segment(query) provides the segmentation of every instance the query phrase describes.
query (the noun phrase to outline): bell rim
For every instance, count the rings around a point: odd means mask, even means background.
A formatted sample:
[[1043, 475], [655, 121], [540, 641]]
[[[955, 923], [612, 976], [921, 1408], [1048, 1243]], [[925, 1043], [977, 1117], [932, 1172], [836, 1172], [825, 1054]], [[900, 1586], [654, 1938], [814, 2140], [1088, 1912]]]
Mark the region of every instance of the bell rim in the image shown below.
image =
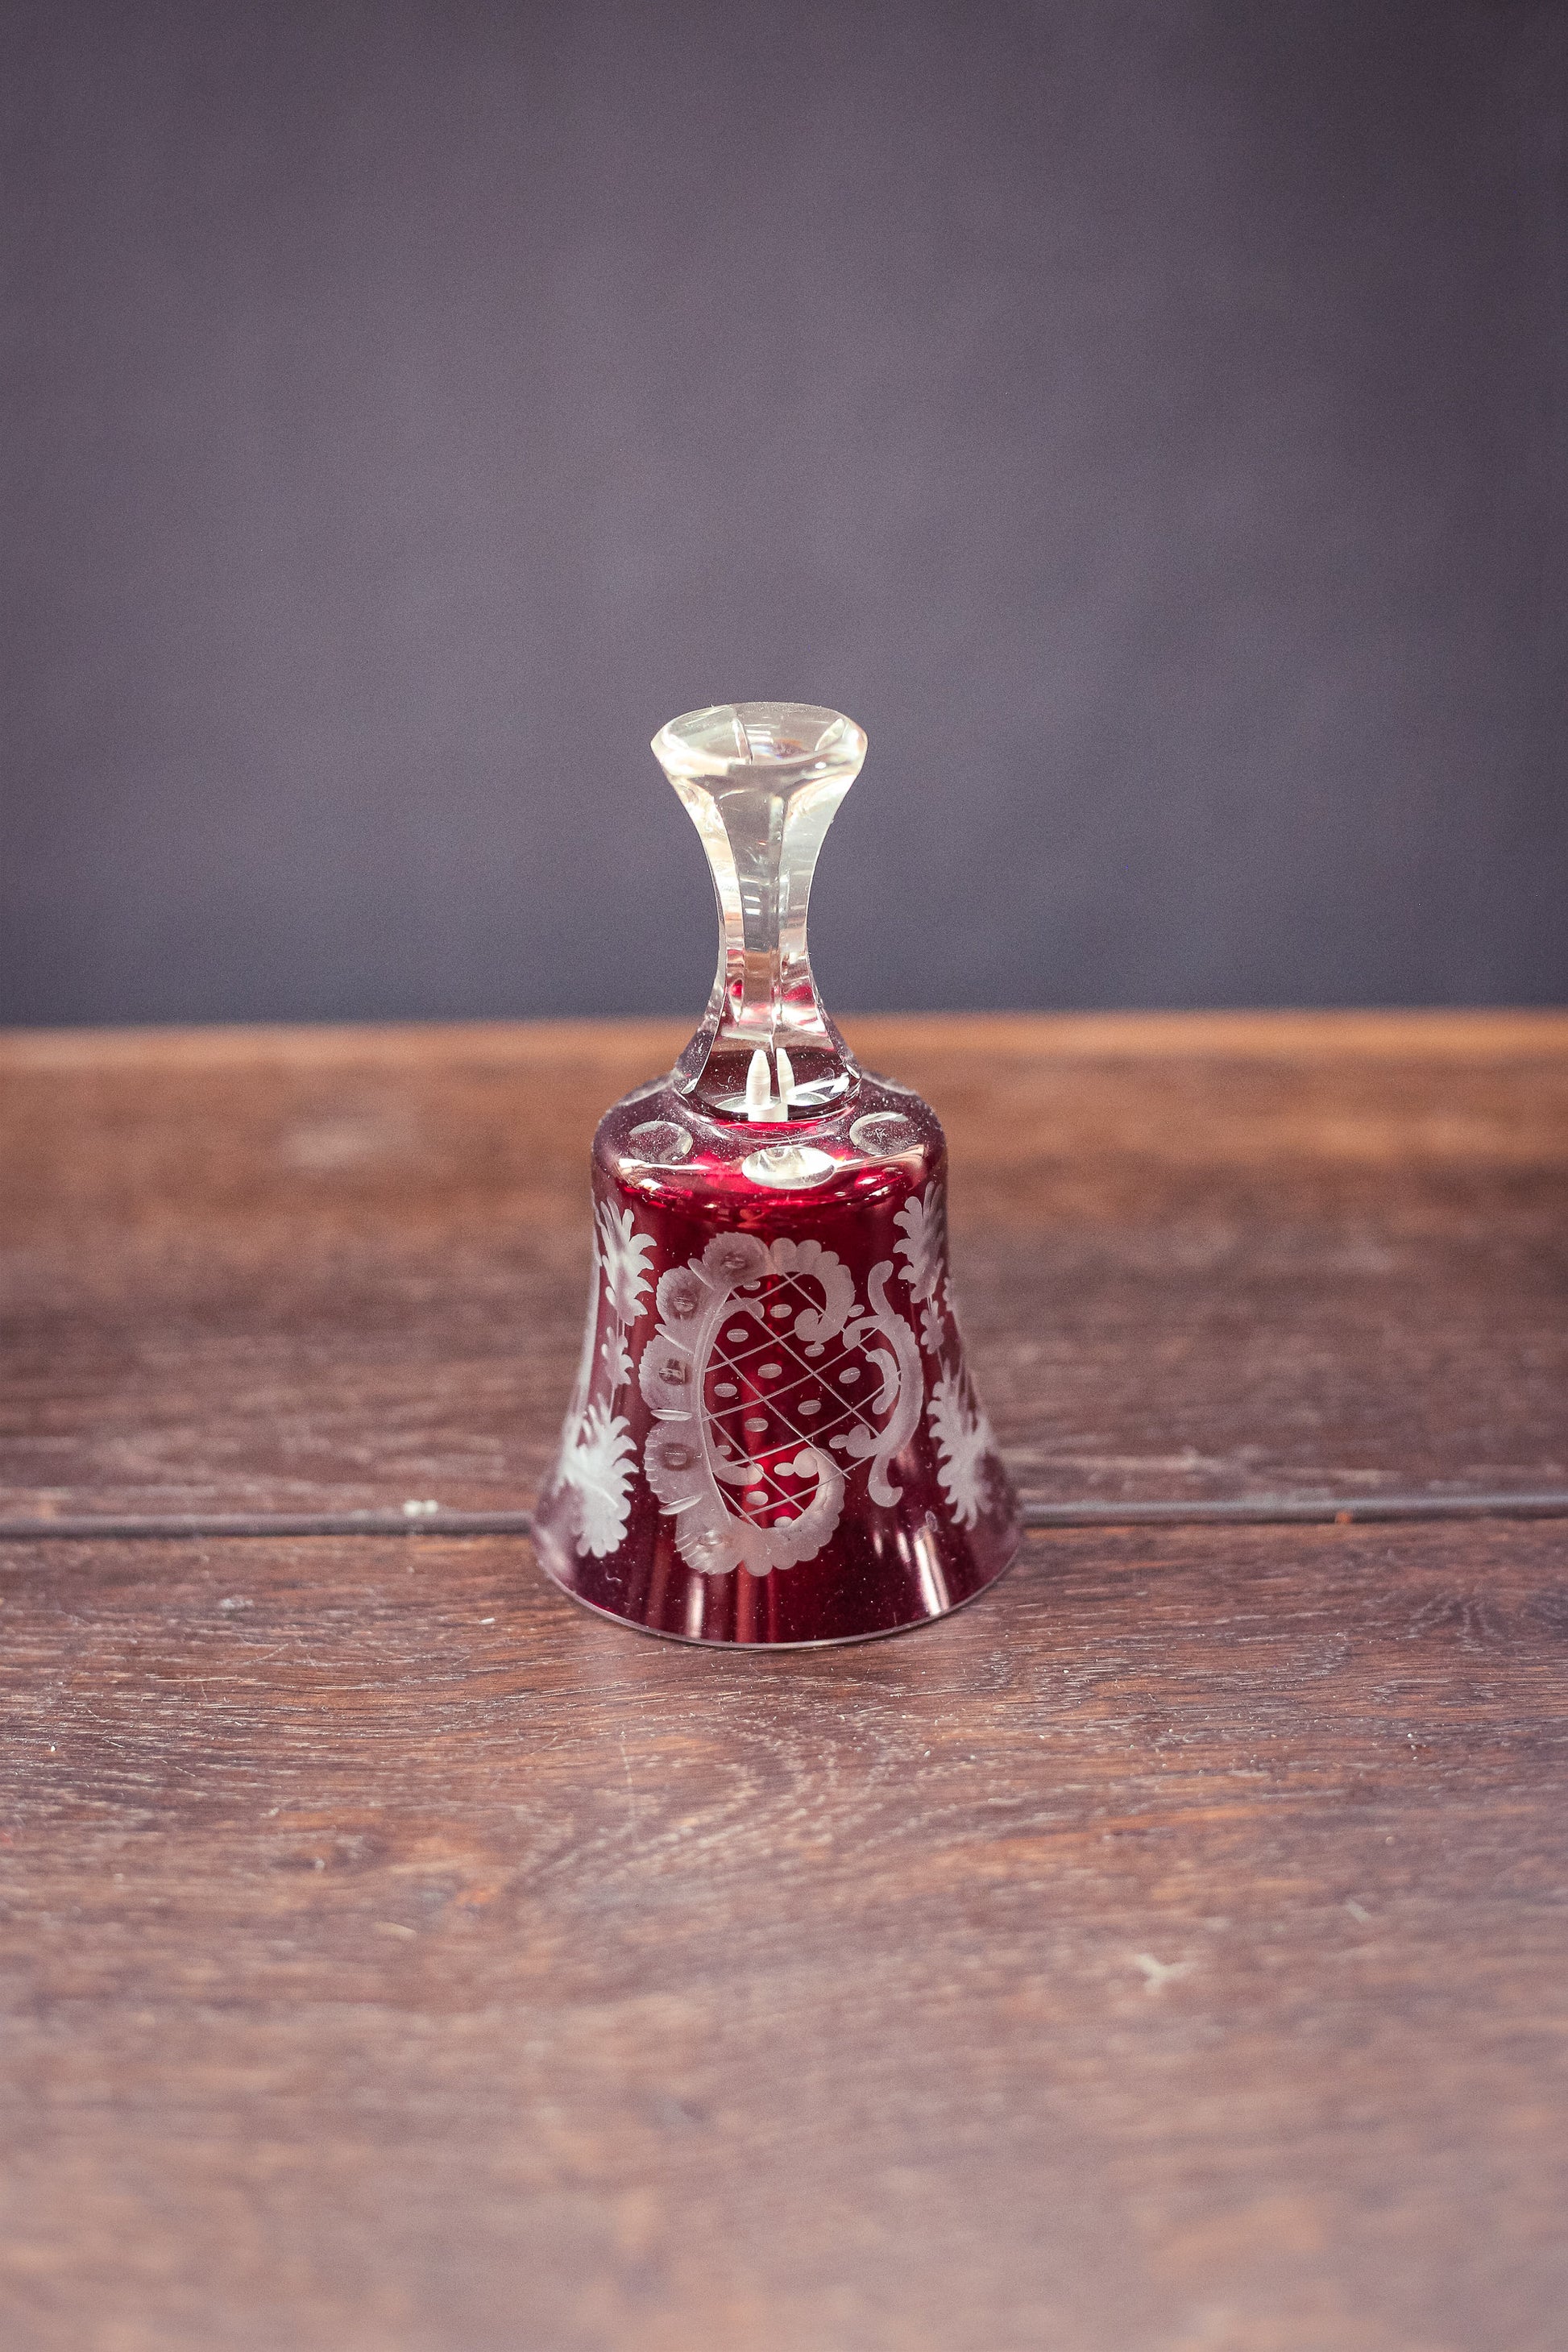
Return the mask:
[[687, 1646], [750, 1654], [824, 1650], [894, 1638], [943, 1622], [991, 1592], [1014, 1567], [1023, 1552], [1026, 1530], [1019, 1525], [1012, 1549], [983, 1581], [944, 1608], [905, 1620], [897, 1624], [798, 1640], [742, 1640], [732, 1636], [695, 1634], [651, 1624], [588, 1599], [555, 1573], [537, 1536], [531, 1538], [541, 1573], [558, 1591], [593, 1616], [629, 1632]]

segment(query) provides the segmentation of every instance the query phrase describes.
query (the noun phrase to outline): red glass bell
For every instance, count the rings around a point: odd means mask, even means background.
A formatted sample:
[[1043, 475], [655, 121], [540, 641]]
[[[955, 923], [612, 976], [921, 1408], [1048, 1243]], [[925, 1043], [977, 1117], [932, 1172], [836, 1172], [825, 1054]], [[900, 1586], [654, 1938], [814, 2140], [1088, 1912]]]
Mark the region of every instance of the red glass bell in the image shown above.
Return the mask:
[[648, 1631], [706, 1643], [795, 1644], [870, 1638], [947, 1614], [1001, 1574], [1020, 1541], [1019, 1507], [965, 1366], [947, 1265], [945, 1142], [933, 1112], [911, 1089], [862, 1071], [818, 1002], [805, 946], [808, 889], [824, 835], [866, 755], [864, 732], [841, 714], [796, 704], [745, 704], [693, 712], [660, 730], [653, 749], [700, 831], [713, 874], [722, 929], [718, 973], [705, 1019], [673, 1071], [613, 1106], [599, 1124], [593, 1152], [595, 1261], [582, 1359], [558, 1457], [535, 1514], [535, 1539], [549, 1575], [589, 1607]]

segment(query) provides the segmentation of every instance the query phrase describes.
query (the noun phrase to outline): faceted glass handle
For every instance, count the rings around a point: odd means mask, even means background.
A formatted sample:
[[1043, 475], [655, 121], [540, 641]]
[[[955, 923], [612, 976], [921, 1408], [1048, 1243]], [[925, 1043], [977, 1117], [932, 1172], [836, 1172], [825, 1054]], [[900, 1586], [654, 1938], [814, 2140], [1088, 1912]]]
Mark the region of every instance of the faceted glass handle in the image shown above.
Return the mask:
[[655, 737], [652, 749], [699, 831], [713, 877], [721, 929], [717, 975], [705, 1019], [675, 1067], [675, 1087], [710, 1114], [772, 1126], [820, 1117], [846, 1100], [859, 1080], [854, 1058], [818, 1000], [807, 948], [807, 908], [812, 879], [823, 838], [866, 755], [865, 732], [842, 714], [801, 704], [755, 703], [709, 708], [672, 721]]

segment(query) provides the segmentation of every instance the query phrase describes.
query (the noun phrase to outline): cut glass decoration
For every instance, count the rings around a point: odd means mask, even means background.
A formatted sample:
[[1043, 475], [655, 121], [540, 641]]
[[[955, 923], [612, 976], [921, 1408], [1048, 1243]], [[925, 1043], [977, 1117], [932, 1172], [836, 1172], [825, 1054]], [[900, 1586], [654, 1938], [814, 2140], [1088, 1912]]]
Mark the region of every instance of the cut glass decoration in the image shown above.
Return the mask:
[[1006, 1568], [1021, 1538], [1017, 1502], [971, 1381], [947, 1278], [946, 1148], [936, 1116], [911, 1088], [863, 1071], [819, 1002], [809, 960], [805, 918], [822, 838], [865, 758], [865, 734], [841, 713], [795, 704], [740, 704], [693, 712], [659, 730], [653, 750], [699, 830], [713, 877], [721, 929], [718, 971], [704, 1019], [671, 1072], [606, 1111], [594, 1141], [595, 1263], [582, 1356], [559, 1454], [535, 1515], [535, 1537], [547, 1573], [587, 1606], [643, 1630], [710, 1643], [795, 1645], [867, 1638], [929, 1622], [973, 1597]]

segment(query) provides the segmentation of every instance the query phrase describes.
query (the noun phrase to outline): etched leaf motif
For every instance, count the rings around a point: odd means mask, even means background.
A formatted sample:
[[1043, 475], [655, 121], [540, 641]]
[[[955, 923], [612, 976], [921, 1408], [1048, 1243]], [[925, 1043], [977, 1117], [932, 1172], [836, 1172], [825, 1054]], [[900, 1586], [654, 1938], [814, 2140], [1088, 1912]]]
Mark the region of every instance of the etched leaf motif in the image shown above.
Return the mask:
[[934, 1303], [929, 1301], [921, 1309], [920, 1333], [921, 1343], [928, 1352], [937, 1356], [941, 1353], [943, 1335], [942, 1318]]
[[986, 1418], [973, 1400], [964, 1376], [947, 1370], [938, 1380], [927, 1410], [939, 1450], [938, 1475], [947, 1496], [952, 1517], [959, 1526], [973, 1527], [983, 1507], [985, 1459], [994, 1450], [994, 1436]]
[[909, 1284], [914, 1301], [932, 1301], [945, 1260], [944, 1204], [941, 1182], [933, 1180], [921, 1194], [912, 1194], [893, 1220], [904, 1236], [894, 1246], [907, 1261], [901, 1278]]
[[584, 1412], [563, 1464], [562, 1474], [577, 1497], [578, 1549], [601, 1558], [615, 1550], [623, 1538], [628, 1517], [634, 1449], [627, 1421], [620, 1415], [612, 1416], [597, 1402]]
[[653, 1255], [656, 1244], [652, 1237], [637, 1233], [632, 1213], [601, 1202], [596, 1210], [599, 1248], [605, 1295], [616, 1321], [625, 1327], [637, 1320], [651, 1281], [647, 1262]]

